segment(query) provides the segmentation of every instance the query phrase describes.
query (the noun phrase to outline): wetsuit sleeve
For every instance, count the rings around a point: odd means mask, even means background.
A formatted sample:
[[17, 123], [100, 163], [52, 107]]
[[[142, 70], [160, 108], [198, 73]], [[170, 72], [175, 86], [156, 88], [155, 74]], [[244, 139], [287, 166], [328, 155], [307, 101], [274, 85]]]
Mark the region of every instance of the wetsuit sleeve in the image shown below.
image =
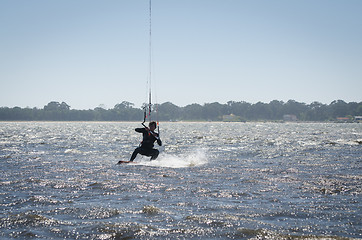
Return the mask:
[[158, 138], [157, 141], [158, 145], [161, 146], [162, 146], [162, 142], [160, 138]]
[[139, 133], [144, 133], [146, 131], [145, 128], [136, 128], [135, 131]]

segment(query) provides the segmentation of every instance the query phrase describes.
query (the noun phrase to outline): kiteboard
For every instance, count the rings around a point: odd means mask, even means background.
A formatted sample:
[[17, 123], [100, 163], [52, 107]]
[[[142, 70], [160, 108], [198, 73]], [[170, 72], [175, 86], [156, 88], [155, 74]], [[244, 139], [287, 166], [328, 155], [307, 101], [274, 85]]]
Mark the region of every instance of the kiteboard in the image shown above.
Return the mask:
[[132, 163], [132, 161], [125, 161], [121, 160], [117, 163], [119, 164]]

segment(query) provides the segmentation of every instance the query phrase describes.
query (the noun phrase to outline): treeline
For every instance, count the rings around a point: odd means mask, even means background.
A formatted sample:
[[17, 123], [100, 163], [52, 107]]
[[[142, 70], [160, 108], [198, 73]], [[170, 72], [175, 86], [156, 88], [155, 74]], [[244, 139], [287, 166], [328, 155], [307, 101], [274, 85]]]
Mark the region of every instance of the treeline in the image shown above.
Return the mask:
[[[347, 103], [342, 100], [333, 101], [329, 105], [318, 102], [307, 104], [291, 100], [286, 102], [275, 100], [268, 103], [264, 103], [260, 102], [253, 104], [242, 101], [240, 102], [230, 101], [224, 105], [217, 102], [202, 105], [198, 104], [191, 104], [184, 107], [180, 107], [170, 102], [154, 105], [154, 111], [158, 114], [157, 118], [161, 121], [220, 121], [225, 120], [225, 116], [233, 116], [236, 121], [257, 121], [261, 120], [274, 121], [282, 120], [285, 115], [292, 115], [301, 121], [327, 121], [334, 120], [339, 117], [353, 118], [353, 116], [362, 116], [362, 102], [351, 102]], [[87, 110], [78, 110], [72, 109], [67, 103], [51, 102], [46, 105], [43, 109], [33, 108], [24, 108], [16, 107], [12, 108], [4, 107], [0, 107], [0, 121], [139, 121], [143, 120], [143, 112], [142, 108], [135, 108], [134, 104], [125, 101], [117, 104], [111, 109], [105, 109], [101, 107]]]
[[0, 121], [133, 121], [140, 120], [143, 116], [143, 112], [141, 109], [133, 108], [133, 104], [127, 102], [123, 102], [114, 106], [114, 108], [106, 110], [106, 109], [99, 107], [92, 110], [78, 110], [72, 109], [67, 103], [63, 102], [61, 103], [53, 101], [47, 104], [43, 109], [33, 108], [24, 108], [16, 107], [12, 108], [4, 107], [0, 108]]

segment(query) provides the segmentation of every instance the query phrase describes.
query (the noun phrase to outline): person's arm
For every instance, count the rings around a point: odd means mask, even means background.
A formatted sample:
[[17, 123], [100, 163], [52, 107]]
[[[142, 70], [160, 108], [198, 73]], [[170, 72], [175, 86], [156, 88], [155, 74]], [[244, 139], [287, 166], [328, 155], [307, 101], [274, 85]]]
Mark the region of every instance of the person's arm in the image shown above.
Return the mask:
[[139, 133], [143, 133], [147, 130], [144, 128], [136, 128], [135, 131]]
[[162, 146], [162, 142], [160, 138], [158, 133], [155, 133], [156, 137], [157, 135], [156, 139], [159, 146]]
[[162, 146], [162, 142], [160, 138], [158, 136], [157, 141], [158, 145], [161, 146]]

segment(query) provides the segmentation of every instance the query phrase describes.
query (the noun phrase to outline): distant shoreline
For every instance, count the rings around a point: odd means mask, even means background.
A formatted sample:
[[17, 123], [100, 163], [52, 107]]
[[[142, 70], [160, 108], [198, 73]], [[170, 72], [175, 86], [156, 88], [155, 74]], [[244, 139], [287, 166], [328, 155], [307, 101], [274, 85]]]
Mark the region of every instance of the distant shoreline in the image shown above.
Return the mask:
[[[242, 121], [236, 121], [232, 122], [228, 121], [195, 121], [189, 120], [191, 121], [184, 120], [186, 121], [158, 121], [161, 123], [175, 123], [173, 124], [182, 123], [218, 123], [233, 124], [238, 123], [242, 124], [251, 123], [278, 123], [282, 124], [293, 123], [297, 124], [298, 123], [318, 123], [343, 124], [347, 124], [360, 123], [362, 122], [355, 121], [349, 122], [327, 121], [280, 121], [264, 120], [256, 121], [258, 120], [240, 122]], [[66, 120], [65, 121], [59, 120], [0, 120], [0, 124], [3, 123], [130, 123], [141, 124], [142, 121], [109, 121], [89, 120], [76, 120], [72, 121]]]
[[[170, 102], [166, 102], [162, 104], [154, 104], [152, 108], [152, 119], [167, 122], [191, 121], [198, 122], [215, 122], [219, 121], [224, 122], [299, 122], [347, 122], [362, 121], [362, 102], [353, 102], [347, 103], [342, 100], [338, 100], [334, 101], [328, 105], [317, 102], [309, 104], [301, 103], [294, 100], [290, 100], [286, 102], [275, 100], [268, 103], [264, 103], [260, 102], [253, 104], [241, 101], [241, 102], [230, 101], [225, 104], [217, 103], [193, 104], [182, 107], [177, 106]], [[79, 110], [73, 109], [65, 102], [60, 103], [52, 101], [40, 109], [36, 108], [4, 107], [0, 107], [0, 121], [76, 121], [125, 122], [139, 121], [143, 119], [145, 111], [141, 108], [134, 108], [134, 104], [126, 101], [115, 105], [114, 108], [106, 109], [99, 107], [87, 110]]]

